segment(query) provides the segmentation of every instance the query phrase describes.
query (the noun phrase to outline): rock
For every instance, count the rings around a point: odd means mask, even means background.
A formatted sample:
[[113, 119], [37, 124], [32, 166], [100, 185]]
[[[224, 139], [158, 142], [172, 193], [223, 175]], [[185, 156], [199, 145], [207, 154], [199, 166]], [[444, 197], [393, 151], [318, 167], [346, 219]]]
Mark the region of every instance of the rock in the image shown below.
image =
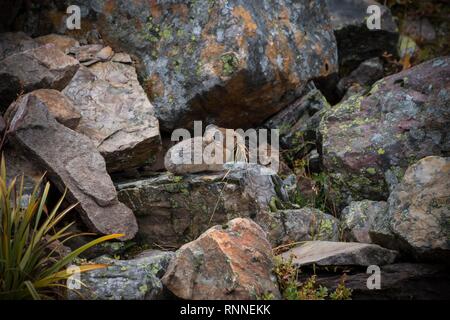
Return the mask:
[[387, 203], [382, 201], [378, 202], [376, 201], [364, 200], [366, 201], [352, 202], [342, 211], [340, 219], [341, 221], [341, 227], [345, 240], [354, 242], [367, 243], [372, 243], [369, 232], [372, 230], [376, 220], [387, 214]]
[[324, 111], [331, 108], [325, 97], [322, 94], [313, 84], [309, 84], [303, 96], [292, 104], [268, 120], [263, 126], [268, 129], [278, 129], [280, 136], [280, 143], [283, 149], [287, 151], [288, 158], [293, 159], [297, 159], [304, 156], [313, 149], [316, 143], [317, 133], [317, 129]]
[[75, 39], [64, 35], [54, 34], [49, 34], [47, 35], [38, 37], [34, 39], [35, 41], [41, 45], [52, 44], [58, 49], [66, 54], [69, 53], [71, 48], [80, 46], [80, 43]]
[[22, 32], [7, 32], [3, 33], [0, 33], [0, 61], [10, 55], [28, 50], [33, 49], [39, 46], [39, 44], [26, 34]]
[[6, 119], [10, 126], [9, 140], [21, 153], [48, 172], [48, 177], [62, 193], [67, 188], [66, 201], [79, 204], [76, 208], [91, 231], [102, 234], [121, 233], [126, 234], [120, 240], [127, 240], [133, 238], [137, 231], [137, 222], [130, 209], [118, 201], [116, 191], [112, 182], [106, 171], [105, 162], [91, 141], [86, 137], [60, 124], [54, 119], [38, 96], [31, 94], [27, 94], [19, 98], [8, 110]]
[[[376, 1], [372, 0], [326, 0], [330, 12], [332, 24], [338, 46], [340, 74], [344, 76], [349, 74], [353, 70], [362, 62], [375, 57], [381, 57], [385, 51], [396, 56], [397, 48], [397, 43], [399, 35], [397, 26], [389, 9]], [[367, 25], [367, 19], [371, 16], [367, 12], [369, 6], [376, 5], [381, 9], [381, 30], [370, 30]]]
[[106, 46], [98, 52], [97, 51], [96, 58], [100, 59], [100, 61], [105, 61], [109, 60], [113, 57], [114, 53], [114, 52], [111, 47], [107, 46]]
[[144, 251], [137, 255], [134, 259], [145, 259], [150, 260], [151, 258], [152, 264], [152, 268], [155, 272], [154, 273], [158, 278], [162, 278], [166, 272], [170, 263], [175, 257], [175, 252], [150, 249]]
[[24, 0], [3, 0], [2, 3], [2, 9], [0, 12], [0, 32], [2, 32], [10, 29], [15, 20], [15, 19], [19, 12], [22, 7], [23, 1]]
[[334, 241], [339, 241], [339, 224], [336, 218], [317, 209], [305, 207], [301, 209], [281, 210], [274, 212], [263, 212], [258, 214], [255, 220], [267, 232], [269, 240], [274, 247], [284, 244], [315, 240]]
[[391, 194], [388, 201], [389, 205], [387, 220], [389, 224], [389, 229], [394, 235], [400, 248], [420, 260], [442, 261], [448, 263], [450, 259], [450, 230], [449, 226], [450, 216], [450, 158], [432, 157], [427, 157], [407, 169], [402, 181]]
[[382, 62], [380, 58], [377, 57], [363, 62], [353, 71], [349, 75], [345, 77], [340, 80], [337, 86], [339, 93], [343, 96], [345, 100], [352, 95], [362, 92], [364, 93], [369, 90], [372, 85], [379, 79], [383, 78], [384, 72], [384, 67]]
[[398, 255], [396, 251], [386, 249], [374, 244], [368, 244], [344, 242], [312, 241], [296, 247], [280, 255], [282, 260], [289, 261], [292, 257], [292, 263], [298, 266], [316, 265], [321, 266], [366, 266], [375, 265], [379, 266], [393, 263]]
[[2, 155], [4, 156], [6, 163], [6, 179], [8, 184], [10, 184], [14, 178], [17, 178], [16, 183], [17, 189], [20, 185], [23, 176], [23, 186], [21, 204], [24, 208], [27, 206], [30, 197], [34, 190], [36, 185], [44, 175], [46, 172], [30, 160], [26, 154], [22, 154], [17, 149], [17, 147], [9, 143], [4, 146], [2, 150]]
[[439, 156], [449, 154], [450, 150], [449, 126], [450, 114], [449, 108], [450, 94], [448, 83], [450, 78], [450, 57], [445, 57], [432, 60], [405, 71], [383, 79], [376, 83], [367, 95], [355, 95], [327, 112], [320, 125], [323, 165], [332, 185], [332, 189], [337, 192], [333, 196], [338, 206], [343, 207], [352, 201], [367, 200], [386, 201], [389, 192], [401, 178], [409, 165], [426, 156], [435, 155]]
[[38, 100], [43, 103], [48, 110], [51, 115], [60, 123], [69, 128], [75, 130], [79, 124], [81, 119], [81, 115], [68, 98], [64, 95], [58, 91], [53, 89], [38, 89], [29, 94], [35, 96]]
[[416, 42], [420, 44], [426, 43], [430, 43], [436, 40], [437, 35], [435, 30], [433, 26], [427, 18], [419, 18], [421, 19], [413, 18], [408, 18], [404, 21], [403, 32], [410, 37]]
[[[347, 274], [345, 284], [347, 288], [352, 289], [352, 300], [441, 300], [450, 298], [450, 278], [447, 271], [448, 266], [441, 265], [402, 263], [397, 263], [384, 266], [381, 266], [381, 288], [377, 290], [368, 289], [367, 282], [370, 275], [364, 271], [350, 274]], [[317, 285], [321, 285], [331, 290], [335, 290], [339, 284], [341, 279], [341, 275], [334, 275], [324, 274], [317, 277]]]
[[147, 243], [154, 243], [168, 247], [177, 247], [196, 238], [211, 226], [224, 223], [236, 217], [255, 217], [260, 210], [270, 210], [271, 203], [278, 199], [283, 199], [283, 194], [278, 195], [275, 189], [284, 189], [277, 186], [278, 177], [253, 174], [251, 170], [235, 170], [226, 172], [177, 176], [166, 173], [159, 174], [152, 177], [120, 181], [116, 185], [120, 200], [130, 207], [136, 215], [139, 222], [139, 236]]
[[103, 63], [99, 62], [89, 68], [82, 67], [63, 91], [66, 96], [70, 98], [76, 109], [81, 113], [82, 118], [77, 130], [91, 139], [105, 159], [108, 171], [112, 172], [141, 166], [148, 163], [152, 163], [156, 153], [159, 149], [161, 142], [158, 121], [154, 114], [154, 109], [138, 81], [134, 67], [125, 64], [110, 62]]
[[150, 300], [161, 299], [163, 296], [163, 287], [159, 278], [163, 275], [173, 255], [171, 252], [166, 255], [148, 256], [130, 260], [117, 260], [106, 257], [102, 257], [94, 261], [97, 263], [107, 264], [108, 268], [91, 271], [81, 274], [81, 281], [87, 286], [82, 286], [78, 293], [74, 290], [70, 290], [68, 295], [70, 300], [76, 300], [81, 298], [91, 300]]
[[202, 300], [206, 299], [213, 300], [242, 300], [255, 299], [270, 294], [275, 299], [279, 299], [280, 295], [276, 281], [272, 273], [273, 259], [271, 247], [263, 230], [255, 223], [250, 220], [237, 218], [222, 226], [215, 226], [204, 233], [198, 239], [183, 246], [176, 252], [176, 256], [171, 262], [166, 273], [162, 279], [163, 283], [173, 294], [182, 299]]
[[309, 80], [324, 77], [337, 72], [336, 46], [324, 1], [299, 1], [294, 4], [285, 0], [266, 2], [219, 1], [201, 0], [189, 4], [164, 1], [153, 3], [146, 1], [123, 2], [116, 0], [105, 2], [83, 0], [83, 7], [97, 17], [94, 22], [105, 40], [113, 45], [139, 57], [144, 66], [142, 75], [146, 80], [146, 90], [155, 106], [163, 130], [168, 131], [182, 127], [192, 127], [192, 120], [201, 120], [227, 128], [245, 128], [254, 127], [296, 100]]
[[112, 61], [115, 62], [127, 64], [131, 64], [133, 63], [132, 59], [130, 55], [125, 53], [115, 53], [113, 57], [112, 56]]
[[[85, 45], [77, 47], [71, 47], [68, 53], [72, 56], [85, 66], [89, 66], [94, 64], [102, 60], [102, 55], [104, 58], [107, 54], [109, 57], [108, 52], [111, 48], [107, 49], [101, 44], [92, 44], [88, 45]], [[100, 52], [104, 49], [106, 49], [103, 54]]]
[[76, 60], [66, 55], [52, 45], [46, 45], [40, 47], [11, 55], [0, 61], [0, 110], [5, 110], [11, 102], [15, 100], [19, 94], [24, 93], [43, 88], [62, 90], [69, 82], [80, 66]]

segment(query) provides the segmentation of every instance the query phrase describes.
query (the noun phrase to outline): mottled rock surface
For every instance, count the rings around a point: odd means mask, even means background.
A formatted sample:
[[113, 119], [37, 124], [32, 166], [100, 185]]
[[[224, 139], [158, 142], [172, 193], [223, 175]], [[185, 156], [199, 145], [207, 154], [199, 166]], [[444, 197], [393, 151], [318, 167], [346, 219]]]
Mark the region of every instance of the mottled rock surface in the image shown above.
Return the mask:
[[3, 33], [0, 33], [0, 60], [1, 60], [12, 54], [18, 53], [38, 47], [39, 45], [37, 42], [23, 32], [7, 32]]
[[0, 61], [0, 110], [5, 110], [11, 102], [15, 100], [19, 94], [24, 93], [43, 88], [62, 90], [69, 82], [78, 69], [79, 65], [78, 61], [66, 55], [51, 44], [11, 55]]
[[384, 243], [379, 233], [389, 235], [389, 231], [395, 235], [395, 244], [408, 253], [421, 260], [436, 260], [450, 262], [450, 230], [449, 226], [450, 218], [450, 158], [428, 157], [408, 168], [402, 181], [391, 194], [388, 201], [389, 205], [388, 213], [382, 225], [388, 231], [376, 230], [371, 235], [382, 244]]
[[264, 123], [264, 127], [270, 129], [279, 129], [280, 143], [290, 160], [303, 157], [316, 146], [317, 132], [323, 113], [331, 107], [323, 95], [313, 84], [309, 84], [302, 97], [284, 109]]
[[324, 1], [298, 1], [294, 3], [284, 0], [247, 2], [238, 0], [201, 0], [188, 3], [181, 1], [103, 1], [83, 0], [79, 2], [84, 12], [96, 17], [96, 21], [84, 20], [87, 25], [94, 25], [105, 41], [140, 58], [142, 65], [142, 75], [146, 82], [146, 90], [155, 106], [163, 130], [169, 131], [175, 128], [192, 126], [192, 120], [201, 120], [229, 128], [251, 127], [257, 125], [297, 99], [308, 81], [326, 76], [337, 72], [337, 55], [336, 44]]
[[341, 205], [360, 200], [386, 200], [390, 191], [398, 183], [407, 167], [424, 157], [432, 155], [448, 155], [450, 151], [450, 129], [448, 125], [450, 118], [450, 57], [445, 57], [432, 60], [405, 71], [383, 79], [376, 83], [368, 94], [354, 96], [327, 112], [321, 123], [322, 148], [323, 164], [333, 185], [333, 189], [339, 191], [335, 195], [336, 203]]
[[8, 116], [7, 120], [10, 125], [10, 133], [9, 138], [22, 154], [48, 172], [48, 177], [58, 188], [61, 193], [67, 188], [68, 192], [66, 198], [70, 203], [80, 203], [76, 208], [91, 231], [102, 234], [121, 233], [126, 235], [120, 240], [125, 240], [133, 238], [137, 231], [136, 219], [130, 209], [118, 201], [116, 191], [110, 177], [107, 173], [104, 160], [91, 141], [86, 137], [60, 124], [52, 117], [45, 104], [37, 95], [27, 94], [18, 99], [7, 111]]
[[71, 48], [80, 46], [79, 42], [75, 39], [64, 35], [54, 34], [50, 34], [42, 36], [33, 39], [40, 45], [52, 44], [58, 49], [66, 54], [69, 53]]
[[341, 225], [340, 225], [344, 238], [349, 241], [364, 243], [372, 243], [369, 233], [378, 219], [383, 218], [383, 216], [387, 215], [387, 203], [382, 201], [378, 202], [376, 201], [364, 200], [366, 201], [351, 202], [350, 205], [343, 210], [340, 217]]
[[[346, 75], [357, 67], [362, 62], [371, 58], [382, 56], [384, 52], [396, 55], [397, 49], [397, 43], [399, 35], [397, 26], [389, 9], [378, 2], [373, 0], [326, 0], [338, 46], [339, 63], [341, 75]], [[371, 14], [367, 13], [369, 5], [377, 5], [381, 10], [381, 29], [377, 30], [370, 30], [367, 26], [367, 19]]]
[[118, 182], [116, 185], [120, 200], [129, 206], [136, 215], [139, 222], [139, 236], [148, 242], [169, 246], [179, 246], [196, 238], [203, 232], [213, 225], [224, 223], [236, 217], [255, 217], [259, 210], [269, 210], [272, 199], [283, 198], [283, 194], [276, 194], [278, 176], [253, 175], [251, 169], [235, 170], [225, 172], [196, 174], [180, 176], [164, 173], [151, 177]]
[[374, 244], [368, 244], [345, 242], [312, 241], [296, 247], [282, 254], [281, 257], [283, 260], [288, 261], [292, 258], [292, 263], [298, 266], [308, 265], [329, 266], [358, 266], [383, 265], [393, 263], [397, 255], [396, 251], [386, 249]]
[[96, 263], [105, 264], [109, 266], [106, 268], [92, 271], [81, 274], [81, 281], [86, 285], [77, 291], [73, 290], [69, 290], [69, 299], [76, 300], [81, 298], [92, 300], [153, 300], [163, 298], [163, 287], [160, 279], [165, 272], [174, 254], [168, 252], [154, 255], [149, 255], [130, 260], [117, 260], [106, 257], [101, 257], [95, 260]]
[[184, 299], [202, 300], [206, 299], [217, 300], [230, 300], [255, 299], [271, 293], [274, 299], [280, 298], [278, 286], [272, 273], [273, 259], [271, 247], [263, 230], [255, 223], [248, 219], [239, 218], [221, 226], [215, 226], [204, 233], [196, 240], [183, 246], [176, 252], [176, 256], [171, 262], [166, 273], [162, 279], [165, 286], [178, 297]]
[[275, 212], [262, 212], [258, 214], [255, 220], [267, 232], [269, 240], [274, 247], [279, 245], [303, 241], [319, 240], [328, 241], [339, 241], [339, 222], [336, 218], [317, 209], [304, 207], [306, 208], [291, 210], [279, 210]]
[[81, 67], [68, 86], [64, 89], [63, 93], [70, 98], [76, 109], [81, 113], [82, 118], [77, 130], [91, 139], [105, 159], [108, 171], [110, 172], [137, 167], [151, 162], [160, 146], [159, 125], [154, 113], [154, 109], [138, 81], [134, 67], [126, 64], [111, 62], [99, 62], [89, 68]]

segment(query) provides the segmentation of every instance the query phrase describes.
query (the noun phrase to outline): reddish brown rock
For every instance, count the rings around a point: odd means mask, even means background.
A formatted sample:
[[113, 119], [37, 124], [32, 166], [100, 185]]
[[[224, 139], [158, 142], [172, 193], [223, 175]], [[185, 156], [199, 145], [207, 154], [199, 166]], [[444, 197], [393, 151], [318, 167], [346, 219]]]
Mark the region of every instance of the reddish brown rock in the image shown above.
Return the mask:
[[44, 101], [40, 100], [38, 95], [28, 94], [21, 97], [8, 109], [6, 120], [9, 124], [10, 131], [9, 138], [11, 143], [26, 157], [48, 172], [48, 177], [56, 186], [60, 192], [68, 191], [66, 199], [71, 203], [80, 203], [76, 208], [91, 231], [102, 234], [121, 233], [126, 235], [120, 240], [125, 240], [133, 238], [137, 231], [137, 223], [132, 211], [118, 200], [116, 191], [110, 177], [106, 171], [105, 161], [89, 138], [70, 129], [58, 123], [49, 112]]
[[162, 280], [166, 287], [179, 298], [199, 300], [205, 299], [222, 300], [256, 299], [264, 295], [271, 294], [275, 298], [281, 298], [275, 279], [272, 274], [273, 261], [272, 250], [264, 232], [259, 226], [250, 220], [238, 218], [231, 221], [227, 224], [211, 228], [196, 240], [183, 246], [177, 251], [176, 256], [171, 262], [165, 275]]
[[38, 89], [45, 88], [61, 90], [67, 85], [80, 66], [78, 61], [66, 55], [51, 44], [11, 55], [0, 61], [0, 109], [6, 109], [12, 101], [16, 99], [19, 94], [29, 92]]
[[50, 89], [41, 89], [34, 91], [29, 94], [35, 95], [38, 99], [44, 103], [47, 108], [52, 116], [60, 123], [71, 129], [75, 130], [79, 123], [81, 119], [81, 115], [66, 96], [56, 90]]

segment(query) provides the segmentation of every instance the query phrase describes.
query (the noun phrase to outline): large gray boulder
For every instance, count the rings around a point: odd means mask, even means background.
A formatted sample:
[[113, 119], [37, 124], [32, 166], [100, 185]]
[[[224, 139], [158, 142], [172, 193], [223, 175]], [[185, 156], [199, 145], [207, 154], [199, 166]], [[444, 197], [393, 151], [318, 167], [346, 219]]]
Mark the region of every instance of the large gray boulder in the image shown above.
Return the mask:
[[113, 62], [99, 62], [88, 68], [82, 67], [63, 91], [66, 96], [70, 98], [76, 109], [81, 113], [82, 118], [77, 130], [91, 139], [105, 159], [108, 171], [112, 172], [141, 166], [152, 162], [161, 144], [158, 121], [155, 116], [153, 107], [139, 83], [134, 67], [126, 64]]
[[81, 288], [70, 290], [67, 297], [72, 300], [82, 299], [95, 300], [154, 300], [163, 298], [163, 287], [160, 279], [165, 273], [170, 262], [174, 255], [172, 252], [160, 252], [155, 254], [143, 255], [137, 258], [130, 260], [117, 260], [104, 256], [94, 260], [95, 263], [106, 264], [107, 268], [81, 273], [80, 279], [82, 283]]
[[[336, 44], [324, 0], [310, 1], [271, 0], [257, 1], [225, 0], [199, 0], [190, 2], [167, 0], [152, 2], [145, 0], [130, 1], [116, 0], [78, 0], [86, 29], [98, 31], [103, 40], [115, 49], [122, 49], [138, 57], [142, 66], [142, 77], [145, 81], [145, 88], [155, 106], [162, 130], [169, 131], [181, 127], [191, 127], [193, 120], [200, 120], [229, 128], [248, 128], [259, 124], [297, 99], [308, 81], [337, 73], [337, 55]], [[54, 1], [40, 12], [41, 16], [52, 16], [56, 29], [60, 28], [64, 15], [59, 9], [71, 2], [67, 0], [56, 6]]]
[[350, 241], [364, 243], [372, 243], [370, 232], [374, 227], [379, 219], [383, 219], [387, 214], [387, 208], [388, 210], [387, 202], [381, 201], [377, 201], [363, 200], [365, 201], [351, 202], [350, 205], [343, 210], [340, 217], [340, 226], [345, 240]]
[[302, 241], [320, 240], [327, 241], [339, 241], [339, 222], [336, 218], [317, 209], [305, 207], [300, 209], [280, 210], [273, 212], [269, 212], [265, 211], [258, 214], [255, 220], [267, 232], [269, 240], [274, 247], [285, 244], [301, 242]]
[[23, 180], [23, 185], [21, 203], [22, 206], [26, 207], [29, 201], [29, 199], [35, 188], [37, 183], [44, 177], [45, 171], [30, 160], [27, 155], [22, 153], [15, 147], [9, 143], [2, 148], [2, 156], [4, 157], [6, 164], [6, 178], [8, 185], [16, 178], [16, 185], [17, 191]]
[[10, 130], [9, 138], [11, 142], [22, 154], [48, 172], [47, 176], [62, 193], [67, 188], [66, 200], [72, 203], [78, 203], [77, 209], [84, 221], [91, 231], [103, 234], [121, 233], [125, 236], [120, 240], [125, 240], [133, 238], [137, 231], [137, 223], [132, 211], [118, 200], [116, 191], [110, 177], [106, 171], [105, 161], [89, 138], [66, 127], [57, 122], [50, 113], [46, 105], [46, 101], [41, 100], [38, 95], [28, 94], [19, 98], [7, 111], [7, 120]]
[[323, 164], [332, 184], [332, 189], [336, 191], [334, 195], [337, 204], [342, 207], [351, 202], [365, 199], [379, 201], [385, 201], [408, 167], [423, 157], [434, 155], [440, 156], [450, 154], [450, 129], [448, 125], [450, 118], [450, 97], [449, 93], [450, 73], [450, 57], [445, 57], [432, 60], [405, 71], [383, 79], [376, 83], [368, 94], [354, 96], [327, 112], [319, 126], [322, 139], [322, 150]]
[[0, 111], [6, 110], [10, 103], [16, 99], [19, 94], [24, 93], [43, 88], [62, 90], [69, 82], [78, 69], [79, 65], [78, 61], [66, 55], [51, 44], [13, 54], [0, 61]]

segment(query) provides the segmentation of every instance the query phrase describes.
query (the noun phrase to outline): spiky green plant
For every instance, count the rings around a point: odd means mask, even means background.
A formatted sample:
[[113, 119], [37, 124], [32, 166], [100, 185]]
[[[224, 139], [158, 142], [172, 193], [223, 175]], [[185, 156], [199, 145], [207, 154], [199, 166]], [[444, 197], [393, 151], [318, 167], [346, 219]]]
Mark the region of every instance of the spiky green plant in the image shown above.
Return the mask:
[[[78, 236], [68, 231], [72, 224], [60, 227], [59, 223], [76, 205], [71, 206], [64, 210], [59, 211], [65, 195], [65, 193], [51, 211], [47, 210], [46, 203], [50, 188], [50, 184], [46, 183], [43, 189], [42, 178], [36, 185], [25, 205], [23, 199], [23, 177], [14, 179], [7, 184], [5, 160], [2, 156], [0, 172], [0, 299], [45, 299], [57, 297], [58, 292], [65, 289], [65, 282], [72, 274], [67, 271], [66, 267], [70, 264], [82, 253], [88, 249], [102, 242], [124, 236], [120, 234], [115, 234], [104, 236], [90, 242], [62, 257], [56, 254], [56, 248], [52, 249], [48, 246], [58, 243], [62, 244], [69, 239]], [[79, 266], [79, 271], [84, 272], [105, 267], [105, 265], [91, 264]]]

